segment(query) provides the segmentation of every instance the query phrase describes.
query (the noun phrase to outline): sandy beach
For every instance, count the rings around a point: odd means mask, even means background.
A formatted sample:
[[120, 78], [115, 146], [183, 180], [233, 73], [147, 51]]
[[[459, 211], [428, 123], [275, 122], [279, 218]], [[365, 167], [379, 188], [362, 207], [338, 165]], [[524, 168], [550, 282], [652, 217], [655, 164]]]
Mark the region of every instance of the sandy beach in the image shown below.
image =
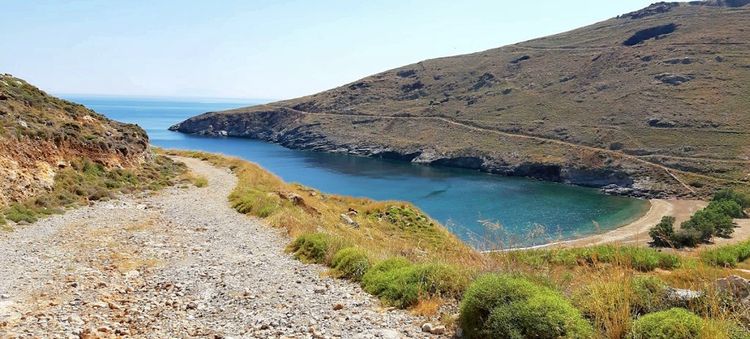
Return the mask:
[[[642, 216], [638, 219], [628, 224], [604, 233], [591, 235], [576, 239], [564, 241], [555, 242], [543, 245], [531, 247], [532, 248], [565, 247], [581, 247], [611, 243], [647, 246], [650, 240], [648, 233], [649, 229], [655, 225], [665, 216], [674, 216], [676, 219], [675, 225], [678, 225], [689, 218], [695, 212], [707, 206], [707, 202], [699, 200], [676, 200], [650, 199], [650, 209]], [[750, 225], [746, 228], [750, 229]]]
[[[642, 217], [631, 223], [607, 232], [588, 236], [577, 239], [552, 243], [536, 247], [534, 248], [555, 247], [581, 247], [611, 243], [643, 246], [647, 246], [651, 240], [648, 234], [649, 229], [658, 223], [665, 216], [675, 216], [675, 229], [679, 229], [679, 225], [690, 218], [695, 212], [707, 206], [709, 202], [700, 200], [675, 200], [653, 199], [649, 201], [651, 205], [648, 211]], [[713, 244], [702, 245], [701, 247], [710, 247], [730, 244], [750, 239], [750, 219], [735, 219], [736, 227], [732, 238], [715, 238]]]

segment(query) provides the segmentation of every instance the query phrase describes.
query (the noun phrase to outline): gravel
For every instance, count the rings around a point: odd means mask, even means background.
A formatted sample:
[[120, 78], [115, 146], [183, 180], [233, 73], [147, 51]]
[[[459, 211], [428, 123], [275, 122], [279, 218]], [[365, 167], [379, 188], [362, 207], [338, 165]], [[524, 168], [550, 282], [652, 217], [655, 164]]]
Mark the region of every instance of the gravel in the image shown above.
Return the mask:
[[237, 337], [260, 338], [276, 337], [299, 338], [434, 338], [438, 336], [422, 331], [422, 325], [431, 320], [382, 306], [356, 284], [327, 277], [323, 266], [301, 264], [282, 251], [288, 240], [280, 231], [269, 227], [259, 220], [239, 214], [228, 205], [227, 197], [238, 180], [231, 172], [194, 159], [181, 158], [196, 174], [206, 177], [210, 183], [205, 187], [172, 187], [157, 193], [128, 196], [69, 211], [0, 235], [0, 337], [184, 337], [195, 336], [221, 338]]

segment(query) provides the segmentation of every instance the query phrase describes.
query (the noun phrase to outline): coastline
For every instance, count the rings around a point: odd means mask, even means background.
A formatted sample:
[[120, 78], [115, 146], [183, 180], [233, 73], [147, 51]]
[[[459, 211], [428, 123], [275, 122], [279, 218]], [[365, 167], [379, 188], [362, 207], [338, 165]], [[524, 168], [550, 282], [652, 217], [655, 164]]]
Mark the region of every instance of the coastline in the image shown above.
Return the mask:
[[[507, 251], [552, 248], [550, 247], [565, 248], [582, 247], [614, 243], [641, 246], [647, 246], [650, 240], [648, 233], [649, 229], [658, 223], [665, 216], [674, 216], [676, 220], [675, 224], [678, 225], [689, 218], [692, 214], [708, 205], [707, 201], [696, 200], [657, 199], [649, 199], [650, 207], [646, 213], [636, 220], [612, 230], [603, 233], [588, 235], [580, 238], [553, 242], [546, 244], [534, 246], [504, 250], [500, 251]], [[497, 251], [485, 251], [484, 253], [499, 252]]]

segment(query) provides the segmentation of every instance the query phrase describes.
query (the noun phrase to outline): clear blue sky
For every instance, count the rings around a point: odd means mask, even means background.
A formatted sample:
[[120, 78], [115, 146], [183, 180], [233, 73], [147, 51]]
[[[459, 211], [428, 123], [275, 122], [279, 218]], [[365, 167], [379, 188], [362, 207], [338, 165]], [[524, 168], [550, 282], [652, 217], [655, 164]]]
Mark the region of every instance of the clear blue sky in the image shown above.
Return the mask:
[[342, 0], [319, 1], [263, 0], [250, 1], [230, 0], [197, 1], [135, 0], [124, 1], [70, 0], [2, 0], [0, 71], [21, 77], [55, 94], [93, 94], [179, 97], [256, 98], [280, 99], [310, 94], [346, 83], [377, 72], [430, 58], [474, 52], [569, 30], [644, 7], [656, 0], [543, 0], [521, 1], [390, 0], [374, 1]]

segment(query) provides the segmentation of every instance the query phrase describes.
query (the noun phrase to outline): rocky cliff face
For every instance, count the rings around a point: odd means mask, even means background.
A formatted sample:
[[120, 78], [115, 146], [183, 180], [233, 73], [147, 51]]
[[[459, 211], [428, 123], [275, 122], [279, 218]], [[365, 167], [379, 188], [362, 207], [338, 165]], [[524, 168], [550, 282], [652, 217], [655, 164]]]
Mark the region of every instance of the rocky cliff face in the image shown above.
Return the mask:
[[21, 79], [6, 74], [0, 76], [0, 208], [14, 201], [21, 201], [53, 186], [56, 170], [69, 166], [71, 159], [85, 158], [109, 167], [132, 167], [138, 165], [148, 157], [148, 137], [140, 127], [110, 120], [80, 105], [50, 96]]
[[614, 193], [648, 196], [701, 196], [720, 186], [747, 185], [750, 175], [750, 46], [743, 32], [750, 31], [750, 0], [721, 0], [685, 3], [661, 3], [574, 31], [473, 54], [428, 60], [378, 74], [315, 95], [263, 105], [201, 115], [171, 127], [185, 133], [247, 137], [279, 143], [286, 147], [389, 158], [435, 165], [463, 167], [508, 175], [517, 175], [605, 188]]

